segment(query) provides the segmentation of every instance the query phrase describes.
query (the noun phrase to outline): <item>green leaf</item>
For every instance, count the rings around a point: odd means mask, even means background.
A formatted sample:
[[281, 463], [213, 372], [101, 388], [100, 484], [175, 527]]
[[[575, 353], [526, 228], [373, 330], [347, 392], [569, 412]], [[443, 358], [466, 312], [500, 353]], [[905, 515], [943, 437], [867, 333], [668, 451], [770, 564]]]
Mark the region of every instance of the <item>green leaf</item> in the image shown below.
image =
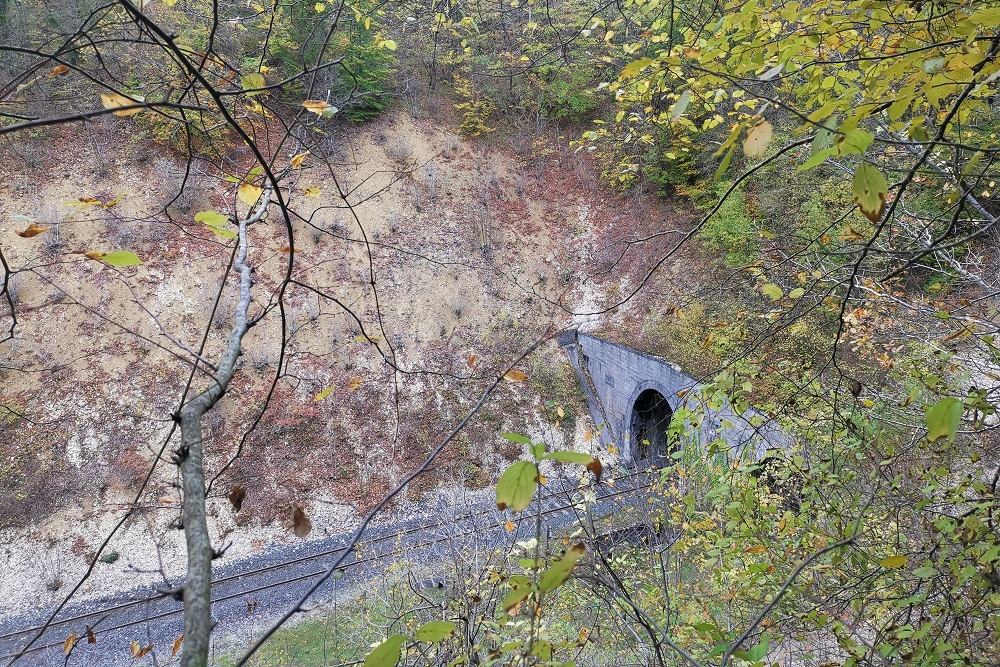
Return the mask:
[[913, 571], [913, 575], [921, 579], [928, 579], [934, 576], [938, 572], [935, 568], [931, 566], [925, 566], [918, 568]]
[[926, 411], [926, 422], [928, 433], [927, 437], [932, 443], [946, 436], [949, 442], [954, 441], [963, 413], [963, 406], [962, 402], [952, 397], [945, 397], [938, 401]]
[[995, 7], [991, 7], [978, 10], [970, 16], [968, 20], [971, 24], [985, 28], [1000, 26], [1000, 8]]
[[530, 584], [522, 584], [518, 585], [514, 585], [512, 589], [502, 600], [501, 605], [505, 611], [510, 612], [516, 606], [525, 600], [531, 594], [532, 590]]
[[527, 461], [519, 461], [510, 466], [503, 474], [497, 484], [496, 492], [498, 509], [502, 510], [508, 507], [515, 511], [521, 511], [530, 505], [538, 485], [538, 469], [535, 463]]
[[564, 583], [569, 577], [575, 565], [585, 555], [586, 550], [583, 544], [576, 544], [569, 549], [564, 556], [547, 569], [542, 575], [539, 582], [539, 589], [544, 592], [553, 590]]
[[714, 175], [713, 180], [719, 180], [722, 176], [728, 170], [736, 149], [736, 145], [734, 142], [728, 149]]
[[926, 121], [925, 117], [919, 117], [911, 119], [907, 134], [913, 141], [922, 142], [926, 142], [930, 138], [925, 125]]
[[228, 222], [228, 217], [220, 213], [213, 211], [200, 211], [195, 214], [194, 218], [196, 222], [200, 222], [210, 226], [225, 226]]
[[713, 648], [709, 654], [709, 657], [714, 657], [718, 655], [723, 655], [729, 647], [729, 643], [725, 641], [716, 644]]
[[363, 667], [395, 667], [400, 660], [402, 647], [406, 640], [405, 636], [397, 634], [391, 636], [370, 652], [364, 660]]
[[836, 153], [836, 149], [832, 148], [825, 148], [814, 153], [802, 164], [796, 168], [796, 172], [799, 173], [810, 170], [818, 166], [828, 158]]
[[428, 621], [415, 631], [414, 638], [420, 641], [431, 643], [436, 643], [442, 641], [452, 634], [456, 628], [456, 623], [450, 621], [440, 620]]
[[243, 91], [256, 91], [254, 92], [247, 92], [249, 96], [259, 95], [262, 91], [256, 90], [266, 87], [266, 82], [263, 76], [259, 73], [251, 73], [243, 76], [241, 80]]
[[888, 184], [885, 178], [877, 168], [868, 163], [861, 163], [855, 173], [852, 184], [855, 201], [864, 215], [873, 222], [878, 222], [881, 218], [885, 208], [885, 202], [888, 191]]
[[580, 452], [570, 451], [554, 451], [544, 456], [543, 459], [555, 460], [561, 462], [574, 463], [582, 465], [588, 465], [592, 463], [594, 459], [592, 455]]
[[784, 295], [783, 290], [777, 285], [773, 283], [766, 283], [761, 288], [762, 293], [773, 301], [780, 300]]
[[967, 177], [976, 167], [981, 160], [984, 154], [984, 151], [976, 151], [963, 168], [962, 171], [962, 176]]
[[111, 266], [121, 267], [141, 265], [143, 263], [136, 253], [131, 251], [119, 250], [102, 255], [100, 259], [105, 263]]
[[754, 662], [760, 661], [767, 655], [769, 640], [766, 634], [761, 637], [761, 641], [751, 649], [747, 651], [746, 656], [747, 660]]
[[831, 117], [824, 121], [822, 125], [818, 130], [811, 144], [810, 149], [811, 156], [817, 153], [833, 147], [836, 135], [834, 131], [838, 123], [838, 117]]
[[676, 120], [681, 117], [687, 108], [693, 96], [690, 89], [686, 89], [681, 94], [670, 113], [670, 120]]
[[535, 642], [531, 652], [536, 657], [543, 661], [543, 662], [551, 660], [553, 649], [552, 643], [546, 640], [540, 639]]
[[874, 134], [861, 129], [855, 128], [847, 130], [841, 135], [837, 137], [836, 142], [838, 153], [842, 155], [859, 154], [863, 154], [874, 140]]
[[650, 58], [641, 58], [626, 65], [621, 71], [619, 78], [624, 79], [628, 79], [636, 76], [648, 65], [652, 64], [653, 60]]
[[227, 228], [229, 221], [228, 217], [220, 213], [213, 211], [198, 211], [194, 217], [195, 221], [206, 225], [218, 237], [224, 239], [230, 239], [236, 236], [235, 232]]
[[929, 74], [937, 73], [944, 67], [946, 60], [943, 56], [929, 58], [923, 61], [922, 66], [923, 71]]
[[913, 100], [912, 96], [902, 96], [892, 103], [887, 110], [887, 114], [890, 120], [894, 122], [900, 119], [909, 108]]
[[892, 555], [881, 560], [880, 565], [887, 569], [897, 569], [906, 565], [907, 561], [907, 555]]
[[509, 441], [517, 444], [530, 445], [531, 443], [531, 439], [524, 435], [516, 433], [510, 432], [505, 432], [501, 433], [501, 437]]

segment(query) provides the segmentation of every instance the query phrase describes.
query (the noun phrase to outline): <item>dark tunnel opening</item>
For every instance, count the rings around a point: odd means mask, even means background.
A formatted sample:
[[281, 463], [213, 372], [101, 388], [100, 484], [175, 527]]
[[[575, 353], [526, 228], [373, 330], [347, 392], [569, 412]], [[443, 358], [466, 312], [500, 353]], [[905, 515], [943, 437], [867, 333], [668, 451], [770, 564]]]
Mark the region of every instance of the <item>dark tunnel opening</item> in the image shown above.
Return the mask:
[[665, 397], [656, 389], [647, 389], [637, 397], [632, 410], [630, 429], [632, 444], [633, 459], [637, 461], [647, 461], [654, 464], [663, 463], [668, 455], [668, 429], [672, 415], [672, 411]]

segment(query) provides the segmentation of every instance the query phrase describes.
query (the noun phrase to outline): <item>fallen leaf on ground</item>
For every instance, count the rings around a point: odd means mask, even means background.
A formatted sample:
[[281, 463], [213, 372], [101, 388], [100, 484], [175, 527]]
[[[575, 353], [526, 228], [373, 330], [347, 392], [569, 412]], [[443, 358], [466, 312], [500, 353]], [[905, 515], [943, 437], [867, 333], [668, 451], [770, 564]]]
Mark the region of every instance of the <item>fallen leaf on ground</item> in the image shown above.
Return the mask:
[[143, 657], [152, 651], [153, 647], [152, 643], [144, 647], [137, 641], [133, 640], [130, 645], [130, 652], [134, 658], [139, 658]]
[[137, 104], [141, 104], [145, 101], [140, 95], [135, 98], [131, 98], [115, 93], [101, 94], [101, 101], [105, 109], [112, 110], [113, 115], [121, 117], [125, 117], [135, 115], [145, 110], [141, 107], [114, 111], [114, 109], [132, 106]]
[[16, 232], [17, 235], [23, 238], [31, 238], [44, 232], [47, 228], [47, 226], [36, 224], [38, 223], [31, 223], [25, 230]]
[[504, 379], [510, 382], [522, 382], [527, 379], [528, 375], [524, 372], [516, 369], [512, 369], [504, 375]]

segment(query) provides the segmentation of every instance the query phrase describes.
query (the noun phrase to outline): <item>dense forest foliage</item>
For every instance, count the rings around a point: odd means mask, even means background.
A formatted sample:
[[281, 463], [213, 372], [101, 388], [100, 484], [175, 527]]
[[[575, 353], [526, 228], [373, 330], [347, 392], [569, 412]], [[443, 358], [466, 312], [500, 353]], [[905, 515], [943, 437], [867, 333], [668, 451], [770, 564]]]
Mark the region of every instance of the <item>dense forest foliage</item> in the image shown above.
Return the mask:
[[[118, 277], [155, 260], [185, 267], [177, 238], [206, 239], [222, 250], [212, 259], [221, 277], [206, 330], [176, 335], [157, 320], [155, 303], [142, 306], [178, 356], [186, 358], [179, 401], [166, 409], [169, 431], [152, 465], [177, 465], [186, 546], [185, 631], [160, 657], [185, 665], [462, 664], [533, 665], [996, 665], [1000, 660], [1000, 438], [1000, 261], [998, 239], [1000, 4], [991, 0], [693, 2], [689, 0], [327, 1], [152, 0], [0, 2], [0, 134], [8, 172], [60, 166], [64, 126], [83, 127], [70, 141], [114, 142], [171, 152], [183, 167], [162, 177], [169, 200], [138, 216], [164, 232], [139, 236], [120, 224], [80, 247], [62, 240], [69, 223], [37, 214], [11, 218], [18, 229], [0, 239], [3, 382], [56, 366], [18, 342], [26, 315], [60, 301], [25, 306], [22, 286], [72, 262]], [[379, 306], [375, 270], [348, 278], [375, 297], [375, 309], [354, 314], [334, 279], [320, 284], [302, 272], [319, 229], [316, 186], [304, 169], [328, 175], [347, 226], [357, 223], [366, 249], [394, 238], [369, 239], [349, 197], [356, 185], [336, 178], [348, 138], [395, 112], [447, 125], [487, 156], [513, 146], [528, 165], [576, 158], [599, 177], [592, 196], [667, 203], [675, 217], [611, 229], [614, 243], [594, 253], [593, 263], [568, 269], [560, 293], [544, 296], [554, 324], [524, 351], [531, 334], [504, 324], [515, 339], [488, 369], [472, 353], [438, 375], [484, 371], [481, 384], [439, 410], [460, 412], [393, 483], [380, 488], [354, 539], [385, 506], [429, 469], [499, 388], [529, 385], [541, 398], [516, 406], [558, 427], [586, 409], [565, 371], [521, 370], [553, 332], [587, 316], [601, 334], [668, 359], [701, 381], [671, 419], [671, 455], [656, 476], [649, 505], [623, 510], [622, 523], [653, 526], [656, 537], [606, 550], [587, 517], [599, 481], [617, 477], [595, 433], [576, 445], [546, 443], [513, 415], [498, 415], [488, 430], [518, 449], [518, 460], [493, 470], [497, 502], [513, 521], [527, 521], [554, 462], [582, 481], [570, 494], [580, 521], [564, 534], [545, 536], [539, 517], [534, 538], [444, 563], [449, 585], [427, 593], [391, 577], [341, 610], [282, 627], [308, 607], [304, 597], [247, 648], [211, 653], [211, 563], [225, 550], [209, 536], [205, 489], [240, 508], [248, 483], [232, 481], [248, 434], [296, 376], [292, 300], [303, 294], [350, 311], [389, 388], [409, 378]], [[255, 327], [266, 319], [275, 323], [272, 362], [260, 366], [265, 400], [241, 413], [232, 450], [218, 450], [210, 420], [222, 398], [240, 387]], [[761, 458], [733, 452], [722, 438], [704, 447], [694, 435], [707, 413], [724, 406], [777, 419], [790, 442]], [[45, 414], [12, 394], [0, 397], [0, 434], [11, 447], [0, 473], [12, 513], [33, 493], [33, 471], [47, 468], [13, 443]], [[70, 191], [80, 211], [111, 215], [121, 207], [118, 192]], [[613, 274], [597, 305], [564, 296]], [[374, 370], [358, 361], [341, 383], [354, 392]], [[92, 309], [92, 321], [145, 335]], [[322, 404], [336, 389], [318, 383], [308, 401]], [[307, 534], [309, 519], [297, 505], [293, 530]], [[68, 658], [87, 634], [75, 632], [65, 639]], [[226, 197], [197, 196], [198, 188], [222, 188]], [[110, 164], [93, 164], [93, 173], [109, 179]], [[151, 470], [131, 504], [141, 504]], [[400, 165], [418, 161], [397, 148]]]

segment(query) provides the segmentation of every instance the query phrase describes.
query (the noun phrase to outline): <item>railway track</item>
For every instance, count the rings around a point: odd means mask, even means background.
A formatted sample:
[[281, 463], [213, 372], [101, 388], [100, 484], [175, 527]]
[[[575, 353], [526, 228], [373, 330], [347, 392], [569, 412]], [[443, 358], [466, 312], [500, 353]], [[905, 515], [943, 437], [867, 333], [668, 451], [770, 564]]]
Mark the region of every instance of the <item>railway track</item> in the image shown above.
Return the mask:
[[[550, 487], [512, 528], [488, 498], [478, 508], [450, 518], [424, 515], [408, 520], [388, 523], [372, 529], [372, 536], [355, 546], [355, 554], [336, 568], [338, 576], [317, 592], [320, 598], [331, 596], [339, 585], [358, 583], [381, 574], [384, 563], [395, 560], [426, 561], [453, 548], [493, 549], [533, 535], [536, 516], [542, 516], [542, 524], [550, 531], [573, 523], [575, 504], [567, 499], [576, 486], [574, 481], [561, 480]], [[170, 592], [141, 589], [117, 597], [71, 605], [50, 624], [15, 663], [19, 665], [49, 665], [63, 662], [63, 644], [70, 632], [85, 638], [89, 626], [98, 637], [96, 644], [79, 641], [69, 664], [106, 666], [134, 664], [128, 648], [132, 641], [167, 648], [182, 631], [181, 602]], [[215, 635], [223, 637], [242, 626], [259, 625], [288, 607], [344, 552], [346, 537], [339, 536], [302, 547], [267, 553], [217, 569], [213, 582], [213, 612], [218, 623]], [[602, 484], [589, 511], [601, 518], [632, 504], [651, 485], [652, 475], [643, 469], [619, 476], [614, 487]], [[0, 662], [7, 665], [44, 626], [38, 618], [14, 617], [0, 622]]]

